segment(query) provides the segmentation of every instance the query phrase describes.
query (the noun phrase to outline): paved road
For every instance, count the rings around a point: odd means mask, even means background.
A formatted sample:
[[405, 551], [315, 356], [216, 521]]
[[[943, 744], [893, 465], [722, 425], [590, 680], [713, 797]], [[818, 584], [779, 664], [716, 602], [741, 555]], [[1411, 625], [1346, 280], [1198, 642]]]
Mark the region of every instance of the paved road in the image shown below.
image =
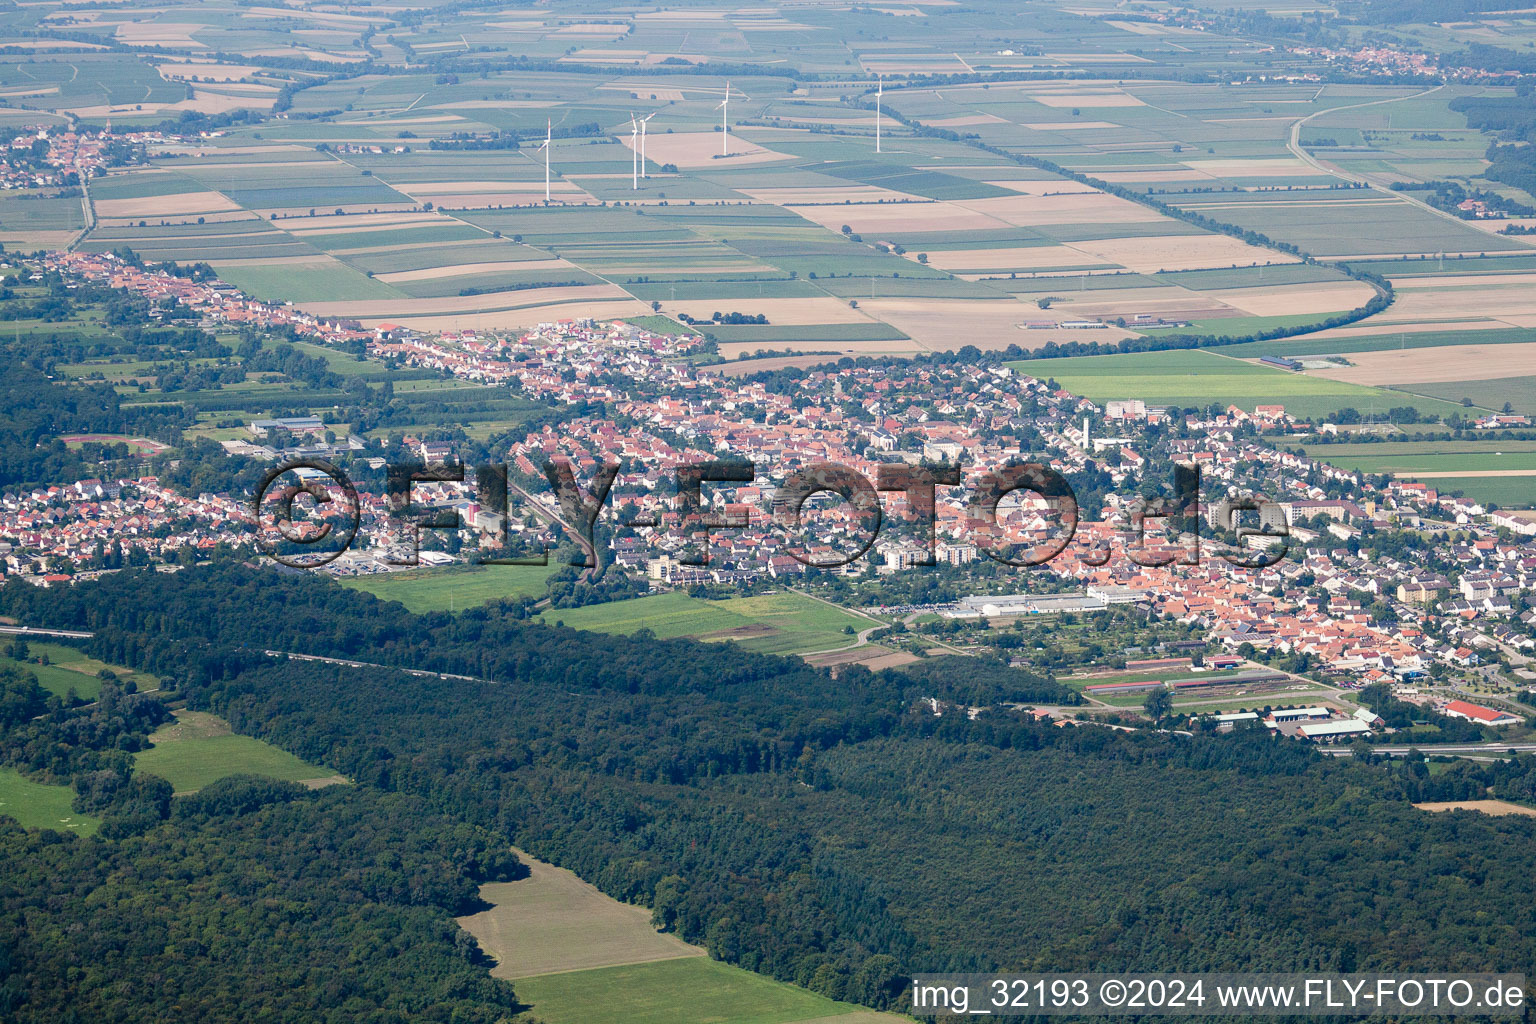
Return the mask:
[[373, 668], [400, 671], [417, 677], [467, 681], [491, 682], [491, 681], [472, 676], [416, 670], [381, 664], [280, 651], [264, 650], [264, 654], [270, 657], [284, 657], [294, 660], [317, 662], [355, 668]]
[[43, 629], [26, 626], [0, 625], [0, 634], [6, 634], [26, 636], [49, 636], [80, 639], [87, 639], [92, 637], [94, 633], [76, 631]]
[[1437, 217], [1462, 225], [1466, 222], [1415, 197], [1410, 193], [1393, 191], [1382, 188], [1381, 184], [1368, 176], [1353, 174], [1315, 157], [1300, 145], [1299, 138], [1302, 127], [1314, 118], [1337, 112], [1415, 99], [1429, 95], [1442, 89], [1444, 85], [1438, 85], [1419, 93], [1324, 109], [1297, 120], [1291, 126], [1287, 147], [1291, 153], [1319, 172], [1359, 184], [1367, 185], [1428, 212]]
[[[1373, 745], [1373, 753], [1395, 756], [1404, 756], [1413, 748], [1426, 755], [1444, 754], [1449, 755], [1470, 755], [1499, 756], [1510, 750], [1525, 753], [1536, 753], [1536, 743], [1486, 743], [1482, 744], [1408, 744]], [[1319, 748], [1321, 752], [1333, 756], [1352, 756], [1351, 747], [1324, 746]]]

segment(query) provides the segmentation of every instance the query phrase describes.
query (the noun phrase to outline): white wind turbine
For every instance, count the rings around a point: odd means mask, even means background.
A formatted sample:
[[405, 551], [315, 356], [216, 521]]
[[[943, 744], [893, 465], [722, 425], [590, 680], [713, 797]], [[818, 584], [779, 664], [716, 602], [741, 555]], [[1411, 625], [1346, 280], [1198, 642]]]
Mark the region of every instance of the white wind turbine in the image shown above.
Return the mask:
[[722, 109], [722, 157], [728, 156], [728, 106], [730, 98], [730, 84], [728, 81], [726, 84], [724, 99], [717, 109]]
[[875, 112], [876, 146], [876, 152], [881, 153], [881, 100], [883, 96], [883, 76], [877, 76], [877, 98]]
[[545, 183], [546, 203], [551, 202], [550, 152], [552, 148], [552, 120], [548, 120], [547, 125], [546, 142], [539, 148], [545, 153]]
[[632, 189], [638, 190], [639, 171], [640, 167], [639, 146], [639, 129], [636, 117], [632, 112], [631, 116], [632, 154]]
[[640, 148], [639, 157], [641, 178], [648, 178], [648, 170], [646, 152], [646, 123], [655, 116], [657, 112], [653, 113], [640, 120]]

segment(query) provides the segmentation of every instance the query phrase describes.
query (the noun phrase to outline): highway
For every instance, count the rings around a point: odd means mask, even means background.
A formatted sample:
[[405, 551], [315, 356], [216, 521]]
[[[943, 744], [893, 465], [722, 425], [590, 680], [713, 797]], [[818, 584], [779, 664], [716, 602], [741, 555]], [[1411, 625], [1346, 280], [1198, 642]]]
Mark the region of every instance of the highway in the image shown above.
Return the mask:
[[79, 639], [90, 639], [94, 633], [76, 631], [43, 629], [26, 626], [0, 625], [0, 634], [43, 637], [48, 636]]
[[[1495, 743], [1478, 744], [1407, 744], [1373, 745], [1373, 753], [1395, 756], [1404, 756], [1413, 748], [1424, 754], [1503, 756], [1510, 749], [1522, 753], [1536, 753], [1536, 743]], [[1353, 752], [1349, 746], [1321, 746], [1320, 752], [1333, 756], [1352, 756]]]

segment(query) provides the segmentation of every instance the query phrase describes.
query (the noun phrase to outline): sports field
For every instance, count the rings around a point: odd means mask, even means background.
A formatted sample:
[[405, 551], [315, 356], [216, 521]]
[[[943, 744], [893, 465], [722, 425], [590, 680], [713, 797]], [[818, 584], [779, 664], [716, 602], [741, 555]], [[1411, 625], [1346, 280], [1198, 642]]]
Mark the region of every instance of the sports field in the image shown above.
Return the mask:
[[460, 565], [431, 569], [405, 570], [342, 579], [342, 585], [373, 594], [383, 600], [400, 602], [413, 613], [461, 610], [501, 599], [529, 595], [537, 596], [545, 592], [549, 576], [560, 569], [560, 565], [552, 562], [549, 566]]
[[291, 754], [252, 737], [233, 734], [224, 720], [212, 714], [185, 710], [176, 712], [176, 721], [163, 727], [150, 736], [152, 747], [135, 755], [136, 770], [165, 778], [177, 793], [193, 792], [225, 777], [238, 774], [251, 774], [292, 781], [313, 783], [323, 780], [342, 780], [332, 770], [310, 764]]
[[1203, 349], [1117, 355], [1028, 360], [1009, 363], [1017, 371], [1041, 379], [1054, 379], [1069, 391], [1097, 401], [1138, 398], [1155, 405], [1203, 409], [1212, 404], [1232, 404], [1251, 412], [1256, 404], [1281, 404], [1293, 415], [1316, 418], [1345, 407], [1383, 412], [1394, 406], [1412, 406], [1427, 414], [1443, 415], [1464, 411], [1459, 405], [1260, 366]]
[[675, 592], [574, 609], [551, 609], [542, 614], [543, 621], [596, 632], [628, 634], [647, 628], [659, 638], [689, 637], [709, 642], [734, 641], [746, 649], [763, 653], [794, 654], [828, 650], [853, 644], [856, 638], [843, 630], [851, 628], [855, 633], [879, 623], [792, 591], [710, 602]]
[[81, 835], [89, 835], [95, 832], [99, 824], [99, 819], [72, 811], [71, 806], [75, 794], [72, 787], [41, 784], [28, 779], [12, 768], [0, 767], [0, 815], [13, 817], [25, 828], [45, 828], [71, 831]]

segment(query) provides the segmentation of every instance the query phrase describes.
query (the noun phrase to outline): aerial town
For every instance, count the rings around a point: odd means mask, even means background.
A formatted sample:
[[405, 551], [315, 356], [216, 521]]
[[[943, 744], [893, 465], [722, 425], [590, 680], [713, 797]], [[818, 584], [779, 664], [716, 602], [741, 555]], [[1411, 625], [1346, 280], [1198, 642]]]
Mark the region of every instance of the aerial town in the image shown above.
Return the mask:
[[[612, 522], [612, 566], [658, 591], [712, 585], [803, 584], [825, 574], [846, 578], [862, 611], [896, 621], [930, 615], [955, 624], [1128, 605], [1191, 627], [1220, 650], [1304, 659], [1307, 676], [1350, 691], [1385, 682], [1407, 698], [1456, 713], [1468, 685], [1490, 690], [1489, 667], [1501, 664], [1521, 675], [1536, 641], [1536, 614], [1517, 601], [1536, 584], [1536, 515], [1502, 512], [1411, 480], [1383, 482], [1262, 442], [1260, 433], [1302, 436], [1314, 429], [1275, 405], [1173, 413], [1138, 399], [1094, 403], [1004, 364], [924, 363], [828, 367], [788, 380], [736, 379], [709, 362], [699, 336], [658, 334], [621, 321], [565, 320], [524, 332], [457, 330], [428, 335], [385, 322], [370, 330], [248, 298], [227, 284], [137, 266], [113, 254], [52, 253], [41, 267], [195, 311], [206, 325], [284, 328], [327, 345], [365, 344], [368, 356], [506, 387], [548, 404], [599, 403], [607, 412], [532, 431], [501, 454], [519, 485], [505, 516], [480, 504], [472, 483], [416, 484], [415, 503], [457, 511], [466, 548], [425, 532], [422, 550], [402, 553], [400, 528], [383, 493], [361, 490], [361, 540], [324, 570], [346, 578], [469, 559], [500, 530], [525, 550], [557, 546], [562, 537], [558, 502], [543, 475], [546, 462], [566, 462], [584, 483], [606, 462], [621, 467], [603, 515]], [[7, 515], [0, 543], [6, 572], [48, 586], [84, 573], [134, 564], [187, 563], [215, 552], [250, 550], [257, 527], [246, 494], [179, 494], [150, 475], [90, 480], [0, 497]], [[1072, 542], [1043, 565], [999, 572], [974, 538], [984, 516], [967, 497], [987, 471], [1022, 461], [1041, 461], [1070, 480], [1090, 480]], [[775, 522], [775, 493], [795, 471], [831, 462], [875, 480], [882, 464], [958, 465], [962, 485], [937, 488], [931, 551], [905, 491], [883, 493], [888, 525], [864, 557], [841, 565], [837, 552], [857, 546], [857, 526], [830, 501], [811, 502], [797, 539]], [[250, 420], [247, 439], [222, 442], [229, 454], [267, 464], [294, 457], [355, 455], [381, 467], [383, 450], [313, 416]], [[710, 484], [705, 499], [733, 528], [712, 530], [707, 558], [680, 557], [691, 538], [671, 512], [677, 468], [724, 457], [757, 467], [750, 484]], [[1175, 464], [1198, 467], [1205, 539], [1138, 520], [1147, 487], [1166, 490]], [[1063, 527], [1058, 508], [1041, 496], [1020, 491], [997, 506], [996, 526], [1024, 548], [1050, 548]], [[964, 596], [935, 604], [903, 600], [894, 586], [937, 565]], [[1225, 497], [1265, 496], [1264, 532], [1238, 537]], [[424, 464], [454, 461], [454, 445], [404, 438]], [[1435, 545], [1402, 543], [1407, 528], [1441, 538]], [[1479, 427], [1512, 427], [1524, 417], [1494, 416]], [[1282, 539], [1287, 552], [1251, 563]]]

